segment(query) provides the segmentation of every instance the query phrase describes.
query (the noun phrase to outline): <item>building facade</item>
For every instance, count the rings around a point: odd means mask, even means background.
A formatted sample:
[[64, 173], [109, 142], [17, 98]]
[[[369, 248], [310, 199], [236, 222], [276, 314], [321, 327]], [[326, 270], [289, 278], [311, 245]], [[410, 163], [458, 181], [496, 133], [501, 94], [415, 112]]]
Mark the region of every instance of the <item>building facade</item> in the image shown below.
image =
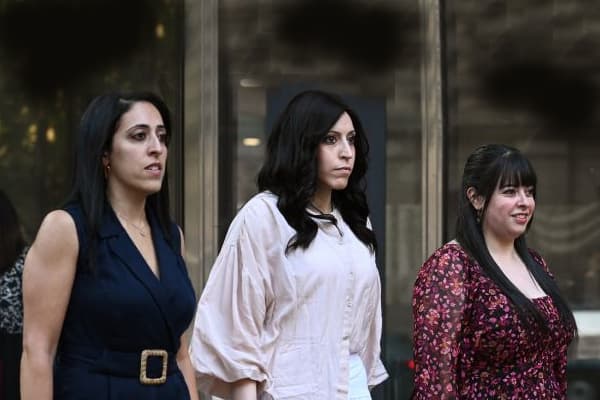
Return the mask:
[[[378, 399], [407, 399], [410, 393], [411, 297], [417, 270], [433, 250], [452, 238], [462, 165], [470, 152], [480, 144], [495, 142], [517, 146], [531, 159], [539, 178], [536, 214], [528, 244], [545, 256], [580, 323], [580, 346], [573, 351], [570, 399], [596, 399], [600, 392], [577, 366], [600, 365], [600, 163], [598, 55], [593, 52], [600, 42], [600, 7], [593, 1], [488, 1], [400, 0], [320, 2], [311, 0], [179, 0], [133, 1], [129, 7], [108, 0], [71, 10], [65, 3], [10, 1], [0, 2], [0, 27], [19, 18], [35, 22], [35, 36], [27, 33], [14, 22], [10, 37], [3, 34], [0, 45], [0, 186], [13, 197], [31, 240], [43, 215], [63, 200], [70, 183], [70, 153], [78, 118], [93, 95], [110, 90], [154, 90], [164, 97], [174, 113], [176, 131], [168, 154], [173, 212], [185, 232], [189, 273], [199, 295], [227, 228], [237, 209], [255, 192], [255, 181], [272, 121], [290, 97], [301, 89], [318, 88], [339, 93], [355, 108], [365, 124], [372, 150], [367, 184], [373, 223], [380, 245], [378, 262], [384, 289], [384, 359], [392, 377], [374, 396]], [[119, 35], [97, 34], [84, 18], [104, 13], [110, 22], [113, 6], [121, 16], [114, 21]], [[74, 34], [99, 45], [84, 51], [70, 43]], [[82, 53], [93, 61], [81, 60]]]

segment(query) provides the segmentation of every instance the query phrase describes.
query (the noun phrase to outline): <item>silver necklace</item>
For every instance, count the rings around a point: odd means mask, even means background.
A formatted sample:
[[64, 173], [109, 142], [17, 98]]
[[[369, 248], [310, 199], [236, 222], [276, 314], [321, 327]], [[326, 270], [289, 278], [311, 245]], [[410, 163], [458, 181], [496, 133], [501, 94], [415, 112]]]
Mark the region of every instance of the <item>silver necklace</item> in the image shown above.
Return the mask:
[[146, 229], [145, 224], [141, 227], [134, 223], [128, 218], [121, 214], [117, 212], [117, 215], [125, 221], [127, 225], [130, 225], [136, 229], [141, 236], [145, 238], [148, 234], [148, 232]]

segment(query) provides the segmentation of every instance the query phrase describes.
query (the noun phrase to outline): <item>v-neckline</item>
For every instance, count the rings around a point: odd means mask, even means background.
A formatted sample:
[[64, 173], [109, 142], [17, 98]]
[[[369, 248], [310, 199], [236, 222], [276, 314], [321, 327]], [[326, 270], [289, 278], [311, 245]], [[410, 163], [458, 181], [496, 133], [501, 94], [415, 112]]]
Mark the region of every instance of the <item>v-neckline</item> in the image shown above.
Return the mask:
[[152, 241], [152, 247], [156, 259], [157, 269], [157, 273], [151, 268], [147, 260], [133, 238], [125, 228], [119, 219], [115, 211], [114, 211], [111, 206], [111, 210], [116, 221], [122, 232], [133, 247], [143, 262], [145, 267], [158, 283], [162, 283], [161, 274], [162, 270], [160, 260], [159, 253], [157, 250], [157, 242], [155, 232], [156, 231], [151, 213], [147, 213], [148, 219], [148, 223], [150, 231], [150, 237]]

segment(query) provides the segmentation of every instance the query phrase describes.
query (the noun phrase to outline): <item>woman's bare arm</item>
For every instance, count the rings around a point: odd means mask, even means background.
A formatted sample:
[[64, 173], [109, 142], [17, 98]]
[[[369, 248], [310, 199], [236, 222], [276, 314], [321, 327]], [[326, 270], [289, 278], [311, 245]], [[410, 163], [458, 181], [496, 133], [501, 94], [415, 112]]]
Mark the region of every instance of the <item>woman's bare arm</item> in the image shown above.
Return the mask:
[[71, 292], [75, 274], [79, 245], [74, 221], [68, 213], [57, 209], [46, 216], [26, 257], [23, 274], [24, 325], [23, 332], [23, 350], [21, 366], [21, 400], [51, 400], [53, 396], [53, 362]]
[[181, 344], [177, 354], [177, 362], [178, 366], [182, 373], [189, 390], [191, 400], [199, 400], [194, 371], [193, 367], [191, 363], [188, 351], [188, 340], [185, 334], [181, 338]]
[[232, 384], [232, 388], [231, 397], [232, 400], [257, 400], [257, 382], [249, 379], [243, 379]]

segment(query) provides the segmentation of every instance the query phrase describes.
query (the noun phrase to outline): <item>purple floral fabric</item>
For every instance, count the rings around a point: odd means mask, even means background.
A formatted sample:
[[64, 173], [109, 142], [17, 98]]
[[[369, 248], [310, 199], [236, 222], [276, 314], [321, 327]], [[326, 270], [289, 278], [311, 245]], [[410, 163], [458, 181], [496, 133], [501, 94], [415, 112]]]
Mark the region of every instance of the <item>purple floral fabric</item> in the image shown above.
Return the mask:
[[[478, 264], [458, 244], [447, 244], [435, 252], [423, 265], [416, 280], [413, 297], [415, 378], [413, 400], [430, 399], [517, 399], [521, 400], [566, 399], [566, 362], [567, 348], [573, 337], [573, 329], [562, 323], [557, 310], [549, 296], [532, 300], [547, 318], [549, 329], [544, 329], [532, 321], [531, 327], [527, 327], [520, 319], [514, 306], [494, 282], [487, 277]], [[549, 273], [545, 262], [540, 256], [531, 252], [537, 262]]]

